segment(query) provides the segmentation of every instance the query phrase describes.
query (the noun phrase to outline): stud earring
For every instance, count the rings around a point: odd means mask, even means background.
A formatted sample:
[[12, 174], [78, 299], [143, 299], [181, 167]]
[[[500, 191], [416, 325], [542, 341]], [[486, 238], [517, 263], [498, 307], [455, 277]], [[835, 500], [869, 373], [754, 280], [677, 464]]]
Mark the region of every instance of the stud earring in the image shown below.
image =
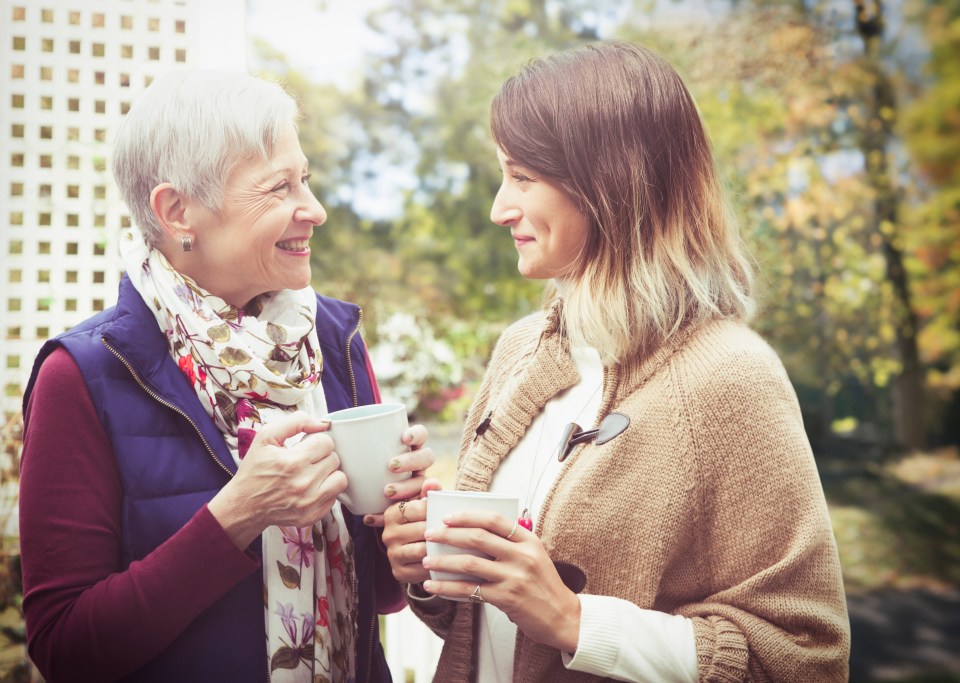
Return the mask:
[[184, 236], [181, 238], [182, 250], [184, 252], [190, 252], [192, 249], [192, 238], [188, 236]]

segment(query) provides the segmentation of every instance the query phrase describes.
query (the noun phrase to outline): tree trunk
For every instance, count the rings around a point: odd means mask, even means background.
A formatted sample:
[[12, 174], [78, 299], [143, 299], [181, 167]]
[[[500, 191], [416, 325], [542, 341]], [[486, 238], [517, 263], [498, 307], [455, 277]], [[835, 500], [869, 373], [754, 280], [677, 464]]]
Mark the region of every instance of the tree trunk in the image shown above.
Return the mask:
[[868, 99], [867, 121], [860, 142], [869, 184], [875, 190], [874, 210], [877, 229], [882, 241], [887, 277], [892, 286], [896, 299], [894, 314], [897, 348], [902, 366], [893, 386], [893, 410], [895, 438], [899, 446], [909, 450], [922, 448], [925, 441], [924, 415], [925, 393], [924, 380], [917, 342], [918, 320], [912, 306], [901, 241], [897, 239], [898, 229], [899, 198], [890, 173], [889, 151], [897, 108], [893, 85], [882, 61], [881, 49], [884, 26], [883, 6], [881, 0], [854, 0], [856, 29], [863, 42], [866, 67], [873, 79], [872, 98]]

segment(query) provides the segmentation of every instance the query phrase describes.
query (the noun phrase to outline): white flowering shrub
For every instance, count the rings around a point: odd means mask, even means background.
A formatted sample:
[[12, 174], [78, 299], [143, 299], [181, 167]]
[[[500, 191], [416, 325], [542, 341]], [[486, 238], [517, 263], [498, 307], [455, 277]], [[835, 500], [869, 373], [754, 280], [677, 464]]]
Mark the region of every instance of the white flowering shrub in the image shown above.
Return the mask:
[[405, 312], [396, 312], [381, 320], [377, 327], [375, 341], [368, 349], [384, 402], [404, 402], [409, 413], [422, 417], [439, 415], [450, 402], [460, 398], [464, 391], [464, 378], [463, 365], [451, 345], [442, 339], [438, 339], [432, 326], [424, 319]]

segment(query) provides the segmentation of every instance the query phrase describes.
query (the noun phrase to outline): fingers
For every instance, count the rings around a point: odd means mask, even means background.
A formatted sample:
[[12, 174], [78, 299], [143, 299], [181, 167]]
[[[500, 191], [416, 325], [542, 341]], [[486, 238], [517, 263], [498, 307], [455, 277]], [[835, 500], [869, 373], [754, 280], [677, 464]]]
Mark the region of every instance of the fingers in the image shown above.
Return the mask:
[[255, 442], [278, 446], [282, 446], [286, 440], [299, 434], [309, 434], [329, 430], [330, 420], [314, 417], [302, 411], [296, 411], [266, 425], [257, 430]]
[[423, 538], [426, 514], [426, 501], [413, 499], [390, 506], [383, 515], [385, 524], [382, 539], [387, 550], [387, 555], [394, 577], [399, 581], [405, 583], [419, 583], [430, 576], [421, 564], [426, 552], [426, 544]]
[[304, 437], [300, 442], [289, 448], [290, 453], [294, 455], [302, 455], [310, 463], [314, 464], [319, 463], [331, 457], [333, 463], [332, 468], [335, 469], [340, 466], [339, 456], [334, 452], [335, 444], [331, 437], [325, 433], [313, 433]]
[[426, 555], [426, 543], [422, 541], [403, 544], [398, 544], [396, 550], [397, 560], [397, 564], [420, 571], [425, 571], [423, 567], [423, 561]]
[[[311, 430], [325, 431], [326, 425], [299, 412], [264, 427], [258, 437], [266, 433], [261, 442], [255, 441], [241, 463], [237, 474], [228, 485], [250, 518], [263, 528], [270, 525], [303, 526], [313, 523], [329, 512], [339, 494], [347, 488], [347, 478], [339, 469], [340, 461], [333, 449], [333, 442], [328, 435]], [[307, 430], [307, 436], [291, 446], [284, 447], [277, 441], [298, 427]], [[279, 423], [280, 428], [270, 429]]]
[[[519, 525], [518, 520], [513, 518], [507, 518], [499, 514], [486, 512], [464, 512], [449, 515], [443, 518], [443, 527], [427, 530], [426, 535], [428, 540], [446, 543], [460, 547], [468, 547], [496, 555], [491, 548], [502, 551], [505, 543], [523, 542], [536, 535]], [[465, 541], [481, 545], [461, 545]]]
[[423, 484], [424, 477], [420, 476], [415, 476], [405, 480], [388, 484], [384, 489], [384, 496], [393, 501], [403, 501], [416, 498], [420, 492]]
[[335, 469], [325, 477], [316, 489], [316, 493], [315, 497], [318, 508], [317, 513], [312, 522], [314, 522], [327, 514], [336, 502], [337, 496], [346, 490], [347, 486], [347, 477], [340, 469]]
[[399, 583], [416, 584], [429, 579], [429, 572], [423, 568], [420, 563], [400, 564], [391, 561], [391, 570], [394, 577]]
[[402, 437], [402, 441], [414, 450], [421, 448], [428, 438], [428, 431], [425, 426], [419, 424], [409, 427]]
[[431, 594], [468, 601], [479, 602], [486, 602], [493, 592], [490, 582], [479, 583], [480, 591], [477, 591], [478, 584], [475, 580], [469, 581], [456, 581], [427, 579], [423, 583], [423, 587], [426, 592]]
[[423, 482], [419, 498], [426, 499], [428, 492], [432, 490], [442, 490], [442, 484], [439, 480], [432, 478], [426, 478]]
[[435, 463], [435, 456], [431, 448], [422, 448], [420, 449], [400, 454], [391, 459], [388, 464], [388, 468], [394, 473], [413, 472], [420, 472], [427, 469]]
[[[390, 506], [382, 516], [385, 529], [383, 537], [385, 543], [395, 539], [405, 543], [414, 540], [423, 540], [423, 533], [425, 528], [426, 510], [426, 501], [414, 500], [402, 500], [397, 504]], [[414, 526], [417, 522], [420, 525]]]
[[414, 541], [410, 543], [396, 543], [389, 547], [387, 552], [393, 574], [398, 581], [405, 583], [418, 583], [428, 578], [429, 573], [422, 564], [426, 553], [426, 543], [422, 541]]
[[[335, 503], [337, 496], [347, 488], [347, 477], [343, 472], [325, 461], [318, 464], [311, 464], [299, 472], [286, 483], [277, 481], [278, 494], [286, 491], [286, 505], [277, 512], [286, 519], [285, 524], [300, 526], [314, 523], [329, 512]], [[275, 525], [281, 522], [273, 521]]]
[[372, 513], [364, 515], [363, 520], [364, 525], [370, 527], [381, 528], [385, 526], [384, 514], [377, 514]]

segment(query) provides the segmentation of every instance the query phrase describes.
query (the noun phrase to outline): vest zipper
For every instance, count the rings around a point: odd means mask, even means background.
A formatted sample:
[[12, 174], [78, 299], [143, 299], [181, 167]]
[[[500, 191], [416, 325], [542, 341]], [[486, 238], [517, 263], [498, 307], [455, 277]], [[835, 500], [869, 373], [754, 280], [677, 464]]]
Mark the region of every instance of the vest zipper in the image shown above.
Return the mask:
[[233, 477], [233, 473], [216, 457], [215, 453], [205, 438], [197, 425], [186, 412], [164, 399], [147, 386], [130, 364], [122, 355], [107, 342], [105, 338], [101, 337], [101, 341], [106, 348], [125, 366], [138, 385], [152, 398], [163, 405], [184, 417], [191, 425], [197, 433], [212, 458], [217, 465], [231, 477]]
[[358, 406], [357, 386], [350, 353], [351, 345], [353, 338], [359, 333], [363, 319], [363, 312], [362, 308], [358, 308], [359, 315], [357, 325], [354, 331], [348, 338], [346, 344], [346, 356], [348, 372], [351, 384], [352, 392], [353, 407]]
[[[185, 412], [161, 397], [146, 385], [126, 359], [103, 338], [100, 339], [103, 344], [127, 369], [140, 387], [152, 398], [161, 404], [178, 413], [188, 421], [197, 433], [207, 450], [219, 467], [232, 477], [233, 473], [222, 464], [196, 424]], [[356, 327], [347, 340], [346, 347], [347, 368], [351, 384], [353, 405], [355, 408], [358, 404], [357, 387], [350, 351], [353, 338], [359, 333], [363, 319], [363, 308], [358, 308], [358, 321]], [[369, 644], [367, 660], [368, 663], [366, 681], [368, 683], [372, 674], [374, 643], [374, 634], [377, 617], [375, 601], [370, 623], [368, 640]], [[355, 589], [358, 591], [356, 572], [354, 577]], [[267, 681], [271, 679], [268, 663], [267, 672]]]
[[[372, 603], [373, 607], [371, 613], [372, 614], [369, 627], [368, 642], [369, 643], [367, 655], [367, 672], [363, 683], [369, 683], [372, 675], [373, 659], [375, 644], [374, 634], [377, 618], [378, 618], [376, 604], [376, 587], [375, 582], [371, 591]], [[355, 595], [357, 595], [359, 600], [360, 591], [358, 573], [355, 568], [353, 575], [353, 582]]]
[[[350, 352], [352, 341], [360, 331], [363, 319], [363, 309], [358, 307], [358, 321], [354, 330], [347, 339], [346, 346], [346, 355], [348, 372], [351, 384], [353, 405], [355, 408], [358, 404], [357, 385]], [[364, 683], [369, 683], [372, 675], [373, 659], [375, 644], [374, 635], [377, 621], [376, 598], [374, 585], [371, 616], [368, 634], [367, 671]], [[355, 594], [359, 597], [359, 586], [357, 572], [354, 570], [354, 586]]]

